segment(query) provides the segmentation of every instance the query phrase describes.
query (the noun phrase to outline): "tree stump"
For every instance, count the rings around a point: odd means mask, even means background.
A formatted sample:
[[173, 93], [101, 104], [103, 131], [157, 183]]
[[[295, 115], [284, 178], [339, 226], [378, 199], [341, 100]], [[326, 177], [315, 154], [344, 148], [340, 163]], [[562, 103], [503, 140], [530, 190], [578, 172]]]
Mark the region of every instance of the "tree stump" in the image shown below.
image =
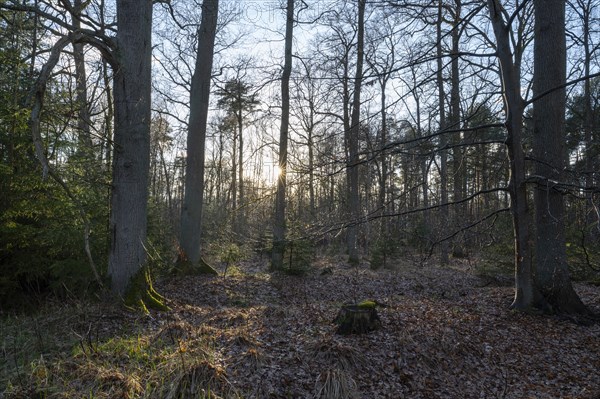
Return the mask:
[[381, 327], [381, 321], [377, 313], [375, 305], [370, 303], [366, 307], [364, 303], [356, 304], [343, 305], [334, 321], [338, 326], [336, 332], [341, 335], [356, 334], [361, 334], [376, 330]]

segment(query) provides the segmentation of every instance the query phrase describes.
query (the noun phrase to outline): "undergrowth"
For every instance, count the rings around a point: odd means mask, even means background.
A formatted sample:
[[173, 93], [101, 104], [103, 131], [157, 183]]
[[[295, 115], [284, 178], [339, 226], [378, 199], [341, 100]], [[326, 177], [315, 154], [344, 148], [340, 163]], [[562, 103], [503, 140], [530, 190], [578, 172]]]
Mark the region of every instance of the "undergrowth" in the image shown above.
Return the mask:
[[225, 369], [214, 349], [212, 339], [207, 332], [182, 322], [171, 322], [157, 331], [149, 327], [150, 317], [132, 313], [108, 314], [98, 307], [64, 307], [49, 309], [34, 316], [5, 318], [1, 320], [0, 397], [8, 399], [43, 398], [48, 399], [82, 397], [93, 399], [106, 398], [174, 398], [230, 398], [239, 396], [228, 382]]

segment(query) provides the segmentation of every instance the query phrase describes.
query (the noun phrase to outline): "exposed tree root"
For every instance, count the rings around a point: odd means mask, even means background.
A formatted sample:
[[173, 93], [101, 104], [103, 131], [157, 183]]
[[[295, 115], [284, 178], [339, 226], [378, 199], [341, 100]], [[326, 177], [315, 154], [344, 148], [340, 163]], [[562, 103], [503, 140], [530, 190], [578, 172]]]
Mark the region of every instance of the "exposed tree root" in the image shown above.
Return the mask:
[[162, 311], [167, 311], [171, 309], [165, 304], [165, 298], [154, 289], [150, 273], [148, 267], [144, 266], [132, 280], [125, 296], [124, 301], [125, 305], [136, 309], [140, 309], [146, 313], [149, 313], [149, 309], [152, 309]]

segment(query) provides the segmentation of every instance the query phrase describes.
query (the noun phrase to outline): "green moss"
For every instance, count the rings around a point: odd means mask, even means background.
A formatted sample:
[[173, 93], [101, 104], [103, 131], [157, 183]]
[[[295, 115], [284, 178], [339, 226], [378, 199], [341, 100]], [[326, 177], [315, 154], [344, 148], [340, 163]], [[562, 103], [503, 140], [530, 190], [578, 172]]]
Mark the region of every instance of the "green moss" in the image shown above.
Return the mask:
[[154, 289], [150, 273], [147, 267], [143, 267], [131, 281], [124, 299], [125, 305], [133, 308], [140, 309], [146, 313], [149, 313], [149, 309], [152, 309], [162, 311], [167, 311], [171, 309], [164, 303], [165, 298]]
[[357, 308], [365, 309], [374, 308], [378, 305], [377, 304], [375, 301], [371, 300], [364, 300], [357, 305], [359, 307]]

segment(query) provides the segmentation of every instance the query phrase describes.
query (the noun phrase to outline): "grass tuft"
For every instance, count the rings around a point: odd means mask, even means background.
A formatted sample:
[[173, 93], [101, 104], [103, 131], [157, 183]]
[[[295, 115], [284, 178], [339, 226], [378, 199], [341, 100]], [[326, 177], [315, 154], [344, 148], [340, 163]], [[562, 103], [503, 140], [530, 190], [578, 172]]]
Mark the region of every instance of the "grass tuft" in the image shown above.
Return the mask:
[[318, 375], [315, 390], [315, 398], [320, 399], [356, 399], [360, 397], [356, 383], [347, 372], [339, 369], [329, 369]]
[[215, 365], [207, 361], [199, 361], [188, 367], [183, 367], [176, 370], [169, 378], [170, 382], [166, 388], [166, 391], [161, 393], [161, 397], [168, 399], [201, 398], [212, 399], [228, 398], [234, 396], [234, 391], [226, 377], [225, 369], [221, 366]]
[[358, 349], [338, 341], [330, 337], [326, 337], [311, 345], [310, 350], [314, 357], [319, 361], [329, 365], [333, 368], [346, 371], [359, 370], [367, 364], [363, 354]]

